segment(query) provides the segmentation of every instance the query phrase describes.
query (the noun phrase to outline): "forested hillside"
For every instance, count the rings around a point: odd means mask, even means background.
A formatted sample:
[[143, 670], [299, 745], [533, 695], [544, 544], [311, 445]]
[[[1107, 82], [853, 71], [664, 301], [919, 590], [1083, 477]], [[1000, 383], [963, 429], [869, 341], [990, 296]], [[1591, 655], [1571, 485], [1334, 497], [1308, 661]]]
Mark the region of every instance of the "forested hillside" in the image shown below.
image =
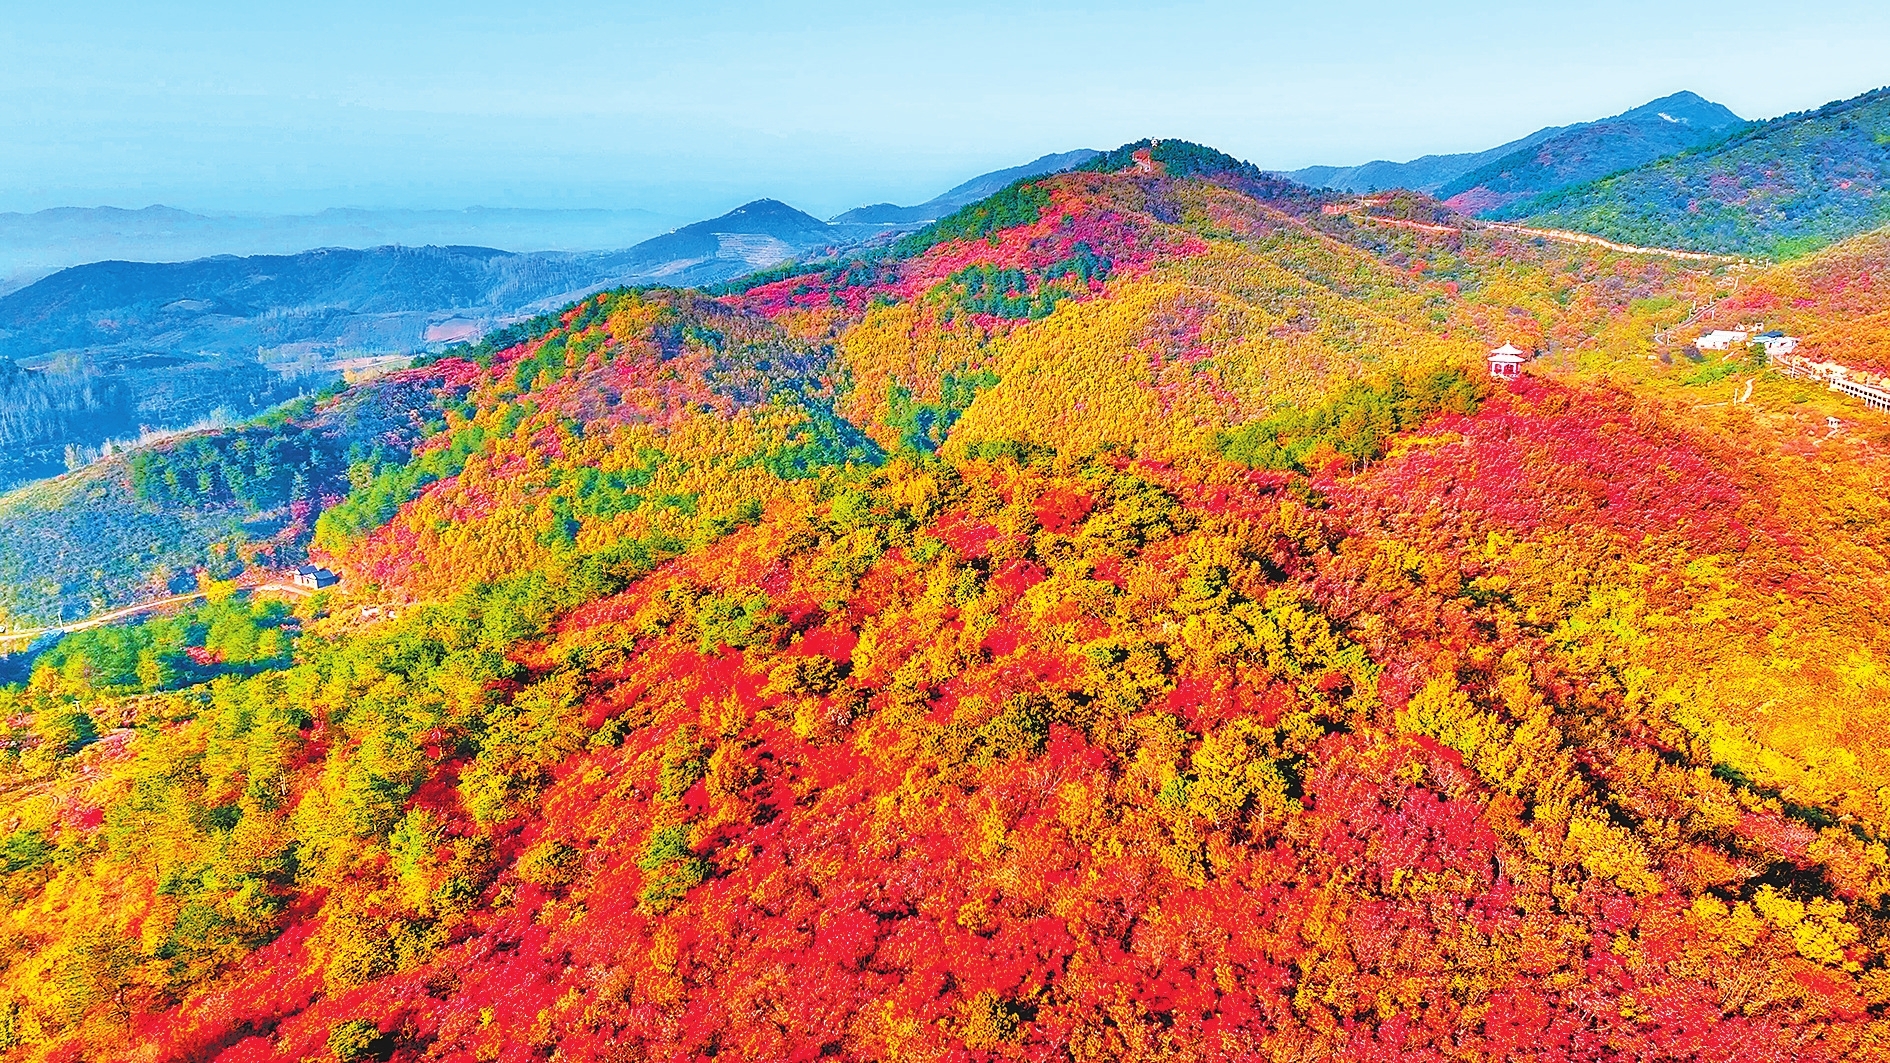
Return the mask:
[[[1890, 1053], [1890, 682], [1880, 604], [1890, 597], [1890, 420], [1733, 353], [1698, 363], [1652, 341], [1708, 301], [1779, 299], [1845, 337], [1877, 336], [1879, 235], [1773, 271], [1734, 271], [1460, 227], [1436, 200], [1406, 196], [1367, 216], [1206, 147], [1163, 140], [1126, 145], [1072, 172], [1017, 182], [875, 252], [782, 267], [710, 290], [620, 289], [269, 426], [210, 435], [86, 479], [169, 510], [286, 511], [344, 584], [286, 607], [235, 602], [62, 641], [0, 698], [0, 1052], [18, 1060], [1040, 1059], [1877, 1060]], [[397, 387], [414, 415], [371, 453], [293, 441]], [[1490, 381], [1482, 356], [1504, 340], [1540, 354], [1516, 383]]]
[[1890, 223], [1890, 89], [1880, 89], [1846, 101], [1756, 124], [1716, 144], [1682, 152], [1649, 165], [1503, 207], [1495, 216], [1593, 233], [1629, 243], [1732, 254], [1790, 257]]
[[1614, 117], [1574, 127], [1545, 140], [1507, 154], [1443, 185], [1435, 194], [1465, 214], [1488, 213], [1533, 196], [1630, 169], [1676, 153], [1720, 141], [1746, 123], [1728, 109], [1687, 91], [1664, 97]]
[[104, 459], [76, 473], [0, 497], [0, 626], [19, 628], [55, 624], [196, 586], [201, 576], [220, 581], [280, 570], [302, 562], [318, 517], [350, 496], [353, 484], [384, 464], [406, 462], [415, 444], [442, 424], [442, 412], [465, 390], [466, 382], [449, 367], [406, 371], [339, 395], [333, 391], [288, 403], [261, 418], [226, 430], [187, 433]]
[[1479, 152], [1426, 156], [1403, 163], [1376, 161], [1356, 166], [1311, 166], [1285, 175], [1308, 185], [1354, 192], [1407, 189], [1448, 198], [1465, 213], [1480, 212], [1559, 187], [1640, 165], [1672, 152], [1710, 142], [1743, 122], [1733, 112], [1692, 92], [1681, 91], [1604, 119], [1541, 129], [1519, 139]]

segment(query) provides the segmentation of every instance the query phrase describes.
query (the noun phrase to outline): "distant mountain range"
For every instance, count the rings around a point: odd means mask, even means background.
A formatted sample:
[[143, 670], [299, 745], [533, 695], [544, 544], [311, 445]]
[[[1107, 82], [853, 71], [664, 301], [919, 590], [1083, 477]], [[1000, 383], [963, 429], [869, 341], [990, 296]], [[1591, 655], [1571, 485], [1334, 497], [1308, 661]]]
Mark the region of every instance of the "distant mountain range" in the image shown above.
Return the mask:
[[[778, 235], [746, 230], [742, 225], [772, 224], [766, 220], [735, 221], [755, 203], [723, 217], [663, 234], [676, 220], [646, 210], [560, 209], [371, 210], [340, 207], [306, 215], [206, 215], [159, 205], [133, 210], [110, 207], [62, 207], [30, 213], [0, 213], [0, 296], [19, 289], [64, 268], [104, 261], [181, 262], [217, 256], [293, 255], [314, 248], [368, 249], [389, 246], [473, 246], [519, 252], [557, 251], [581, 253], [622, 250], [659, 236], [651, 251], [676, 250], [675, 262], [718, 257], [724, 248], [702, 243], [703, 226], [735, 235]], [[879, 204], [850, 210], [830, 221], [839, 228], [810, 235], [821, 222], [805, 214], [785, 225], [815, 243], [850, 242], [889, 229], [917, 228], [1020, 179], [1073, 168], [1097, 154], [1086, 149], [1043, 156], [1029, 163], [978, 176], [916, 207]], [[729, 245], [728, 261], [757, 259], [803, 250], [804, 240], [783, 237], [781, 247], [767, 242]]]
[[[696, 286], [726, 280], [791, 259], [822, 255], [911, 230], [1019, 179], [1079, 165], [1097, 153], [1077, 150], [975, 178], [922, 205], [866, 207], [826, 222], [773, 199], [760, 200], [618, 250], [517, 252], [469, 245], [332, 247], [290, 254], [222, 255], [179, 262], [98, 261], [66, 268], [0, 297], [0, 491], [94, 458], [107, 443], [197, 423], [212, 415], [236, 420], [377, 361], [363, 356], [412, 353], [479, 336], [491, 328], [557, 307], [602, 288], [641, 284]], [[153, 249], [233, 237], [227, 221], [156, 207], [141, 211], [71, 210], [0, 216], [0, 257], [7, 239], [74, 253], [89, 240], [118, 240]], [[371, 233], [407, 224], [409, 232], [461, 223], [540, 235], [592, 215], [599, 228], [591, 243], [648, 223], [642, 212], [407, 212], [401, 216], [335, 211], [313, 216], [329, 229], [258, 226], [244, 238], [287, 239], [292, 232]]]
[[1536, 224], [1579, 230], [1629, 242], [1723, 253], [1790, 257], [1890, 222], [1890, 87], [1743, 128], [1716, 141], [1636, 168], [1511, 204], [1494, 213], [1502, 218], [1525, 218]]
[[1677, 151], [1717, 139], [1745, 123], [1733, 111], [1690, 92], [1678, 92], [1609, 118], [1575, 125], [1545, 128], [1514, 141], [1477, 153], [1427, 156], [1404, 163], [1377, 161], [1351, 167], [1313, 166], [1285, 174], [1300, 183], [1357, 192], [1402, 188], [1434, 194], [1466, 213], [1479, 213], [1558, 188], [1636, 166]]
[[1657, 100], [1614, 117], [1569, 128], [1532, 146], [1513, 151], [1447, 183], [1436, 193], [1458, 211], [1468, 214], [1484, 213], [1542, 193], [1611, 174], [1723, 138], [1748, 124], [1727, 108], [1687, 91]]
[[969, 180], [922, 204], [904, 207], [886, 203], [855, 208], [831, 219], [837, 225], [859, 224], [880, 227], [920, 226], [937, 220], [968, 204], [985, 198], [1017, 180], [1075, 169], [1101, 154], [1094, 149], [1078, 149], [1073, 151], [1046, 155], [1023, 165], [991, 172]]
[[[1068, 169], [1097, 156], [1078, 149], [974, 178], [921, 205], [862, 207], [826, 222], [773, 199], [756, 200], [716, 218], [692, 223], [616, 251], [516, 253], [483, 246], [380, 246], [364, 249], [326, 248], [286, 255], [218, 256], [182, 262], [101, 261], [68, 268], [0, 298], [0, 358], [29, 360], [60, 352], [186, 352], [308, 359], [366, 352], [410, 352], [462, 338], [607, 287], [636, 284], [695, 286], [722, 281], [794, 258], [824, 254], [918, 227], [1023, 178]], [[154, 208], [136, 213], [154, 227], [172, 220], [186, 230], [198, 216]]]
[[373, 210], [342, 208], [306, 215], [207, 215], [156, 205], [140, 209], [62, 207], [33, 213], [0, 213], [0, 294], [17, 289], [59, 269], [104, 260], [175, 262], [219, 255], [283, 255], [320, 247], [364, 248], [387, 245], [479, 245], [518, 251], [598, 251], [625, 248], [662, 231], [672, 220], [645, 210], [557, 209]]
[[121, 349], [254, 354], [278, 349], [330, 353], [343, 350], [398, 351], [423, 347], [428, 333], [468, 315], [472, 321], [517, 312], [539, 301], [581, 292], [613, 272], [610, 254], [514, 253], [479, 247], [387, 247], [362, 250], [324, 249], [283, 256], [222, 256], [177, 263], [101, 262], [70, 268], [0, 299], [0, 355], [23, 361], [58, 351], [113, 351]]
[[796, 257], [858, 243], [882, 231], [874, 225], [831, 225], [777, 201], [760, 199], [714, 219], [691, 224], [620, 251], [515, 253], [482, 246], [330, 248], [278, 256], [220, 256], [176, 263], [100, 262], [69, 268], [0, 298], [0, 357], [28, 360], [62, 351], [101, 352], [143, 351], [324, 357], [357, 352], [410, 352], [477, 333], [497, 323], [565, 303], [602, 287], [648, 282], [684, 286], [712, 283]]

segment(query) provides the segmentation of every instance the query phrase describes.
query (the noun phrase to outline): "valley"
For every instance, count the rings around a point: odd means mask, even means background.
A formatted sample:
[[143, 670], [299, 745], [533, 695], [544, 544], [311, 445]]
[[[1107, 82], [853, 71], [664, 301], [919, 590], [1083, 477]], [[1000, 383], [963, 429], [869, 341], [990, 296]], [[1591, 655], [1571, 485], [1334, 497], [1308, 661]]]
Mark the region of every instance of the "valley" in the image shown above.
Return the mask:
[[[216, 256], [180, 262], [96, 262], [72, 266], [0, 296], [0, 493], [57, 474], [171, 432], [244, 420], [286, 400], [304, 397], [360, 374], [404, 365], [411, 356], [472, 340], [605, 288], [630, 284], [708, 284], [792, 259], [828, 254], [911, 231], [1018, 178], [1077, 164], [1096, 153], [1073, 151], [977, 177], [918, 207], [860, 207], [826, 223], [771, 199], [749, 203], [720, 217], [677, 228], [620, 250], [511, 252], [476, 246], [325, 248], [286, 255]], [[523, 241], [594, 243], [650, 223], [639, 214], [626, 221], [601, 211], [330, 212], [304, 219], [213, 219], [154, 207], [145, 211], [56, 211], [30, 216], [0, 216], [0, 248], [15, 239], [23, 256], [36, 247], [68, 255], [74, 246], [149, 251], [368, 234], [499, 232]]]

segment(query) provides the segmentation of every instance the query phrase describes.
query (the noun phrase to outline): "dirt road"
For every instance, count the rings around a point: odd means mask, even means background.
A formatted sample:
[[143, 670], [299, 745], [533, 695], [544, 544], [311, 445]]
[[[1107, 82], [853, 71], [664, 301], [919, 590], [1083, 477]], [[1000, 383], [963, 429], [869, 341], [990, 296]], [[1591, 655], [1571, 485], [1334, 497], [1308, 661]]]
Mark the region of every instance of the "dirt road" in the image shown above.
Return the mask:
[[[0, 632], [0, 651], [7, 649], [10, 644], [30, 643], [48, 635], [62, 635], [110, 624], [148, 613], [201, 600], [206, 597], [206, 592], [200, 590], [192, 593], [177, 595], [125, 607], [61, 625]], [[304, 598], [313, 592], [290, 583], [267, 583], [254, 586], [236, 588], [236, 594], [283, 593]]]

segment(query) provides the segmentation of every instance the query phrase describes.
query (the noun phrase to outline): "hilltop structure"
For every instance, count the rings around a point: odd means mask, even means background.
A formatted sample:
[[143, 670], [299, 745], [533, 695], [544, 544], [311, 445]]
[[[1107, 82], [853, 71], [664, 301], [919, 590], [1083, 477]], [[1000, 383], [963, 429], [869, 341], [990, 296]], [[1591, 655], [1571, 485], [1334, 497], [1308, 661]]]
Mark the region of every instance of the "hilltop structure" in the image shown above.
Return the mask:
[[1490, 376], [1494, 379], [1514, 380], [1520, 376], [1520, 366], [1528, 359], [1525, 353], [1506, 341], [1503, 345], [1491, 351], [1487, 357]]

